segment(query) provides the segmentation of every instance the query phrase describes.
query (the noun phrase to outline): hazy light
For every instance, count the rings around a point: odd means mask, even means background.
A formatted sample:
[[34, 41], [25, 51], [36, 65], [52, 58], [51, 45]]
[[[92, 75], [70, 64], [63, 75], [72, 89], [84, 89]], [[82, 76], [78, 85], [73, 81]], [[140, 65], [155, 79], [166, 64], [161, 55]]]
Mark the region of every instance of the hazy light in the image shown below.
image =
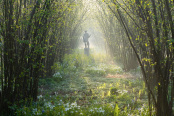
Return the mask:
[[98, 20], [96, 19], [96, 15], [98, 15], [101, 10], [101, 9], [96, 0], [83, 0], [82, 2], [84, 5], [83, 10], [87, 10], [87, 12], [85, 18], [86, 19], [83, 23], [82, 26], [83, 30], [82, 30], [79, 44], [79, 48], [83, 49], [85, 45], [84, 46], [83, 39], [82, 40], [84, 32], [86, 29], [91, 36], [89, 39], [90, 47], [92, 49], [96, 51], [96, 52], [100, 52], [107, 53], [105, 51], [106, 45], [105, 47], [104, 37], [102, 33], [101, 29], [98, 23]]

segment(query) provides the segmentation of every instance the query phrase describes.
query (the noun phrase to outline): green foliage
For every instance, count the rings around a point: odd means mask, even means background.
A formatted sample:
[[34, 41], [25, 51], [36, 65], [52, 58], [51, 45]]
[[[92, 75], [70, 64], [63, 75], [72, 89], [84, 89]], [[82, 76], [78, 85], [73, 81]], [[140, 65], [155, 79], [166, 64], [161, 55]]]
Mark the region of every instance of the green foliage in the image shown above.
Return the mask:
[[[26, 116], [34, 115], [41, 116], [63, 116], [61, 115], [68, 116], [78, 116], [76, 115], [82, 116], [86, 116], [90, 115], [95, 116], [120, 116], [135, 115], [148, 116], [149, 114], [149, 112], [147, 106], [143, 105], [143, 107], [139, 109], [133, 110], [132, 113], [130, 112], [131, 110], [126, 107], [124, 109], [120, 109], [117, 103], [115, 106], [116, 107], [113, 107], [109, 104], [103, 105], [102, 107], [100, 106], [93, 106], [89, 108], [90, 107], [84, 108], [78, 106], [76, 102], [70, 103], [65, 103], [60, 100], [59, 101], [59, 105], [53, 105], [53, 102], [49, 102], [42, 107], [38, 106], [24, 107], [20, 109], [16, 112], [16, 115], [19, 116], [25, 115]], [[154, 116], [154, 111], [153, 114]]]
[[[113, 55], [113, 56], [123, 64], [123, 69], [126, 71], [132, 69], [136, 69], [137, 65], [136, 66], [137, 62], [134, 62], [136, 57], [137, 57], [142, 70], [144, 79], [146, 82], [146, 88], [150, 91], [150, 95], [152, 99], [153, 105], [156, 106], [157, 111], [157, 115], [172, 115], [170, 113], [173, 106], [170, 106], [171, 98], [170, 99], [171, 94], [170, 92], [166, 92], [166, 90], [170, 89], [170, 83], [173, 82], [173, 79], [169, 80], [168, 78], [170, 73], [173, 72], [173, 65], [170, 61], [173, 57], [173, 49], [174, 44], [172, 44], [173, 40], [170, 38], [174, 38], [173, 19], [172, 15], [173, 13], [172, 11], [174, 4], [173, 2], [167, 0], [164, 2], [158, 2], [154, 0], [151, 1], [147, 0], [130, 0], [123, 2], [119, 1], [115, 1], [105, 0], [105, 4], [100, 6], [103, 7], [108, 6], [108, 10], [104, 10], [101, 14], [102, 18], [98, 19], [101, 24], [101, 27], [106, 37], [106, 40]], [[138, 86], [133, 81], [128, 84], [133, 87]], [[139, 96], [144, 93], [143, 90], [139, 91]], [[133, 89], [133, 93], [138, 93], [137, 89]], [[169, 68], [168, 64], [172, 64]], [[164, 90], [166, 93], [162, 94]], [[164, 96], [162, 97], [155, 97], [157, 96]], [[115, 37], [119, 37], [116, 40]], [[120, 53], [115, 51], [121, 51]], [[171, 58], [169, 54], [172, 54]], [[164, 103], [166, 105], [164, 108]], [[174, 91], [174, 88], [171, 89]], [[157, 88], [156, 90], [155, 85]], [[136, 71], [131, 72], [137, 72]]]
[[119, 67], [113, 67], [109, 66], [105, 69], [106, 71], [106, 73], [115, 74], [122, 74], [123, 72], [123, 70]]
[[75, 52], [71, 54], [65, 54], [64, 58], [62, 63], [58, 63], [60, 62], [54, 64], [54, 66], [52, 66], [52, 69], [57, 73], [54, 73], [53, 78], [55, 80], [60, 81], [66, 78], [73, 77], [74, 77], [78, 76], [79, 72], [80, 71], [84, 69], [89, 65], [92, 64], [92, 57], [87, 57], [89, 56], [84, 55], [79, 52], [77, 53]]
[[[94, 58], [96, 62], [95, 56], [91, 57], [80, 55], [74, 53], [65, 55], [64, 64], [57, 63], [54, 68], [58, 72], [53, 75], [53, 78], [40, 80], [40, 84], [41, 90], [39, 91], [41, 95], [38, 96], [39, 101], [38, 101], [37, 105], [32, 104], [28, 107], [23, 107], [17, 110], [17, 115], [38, 115], [42, 116], [45, 115], [52, 116], [56, 115], [61, 116], [61, 115], [70, 116], [74, 116], [79, 115], [86, 116], [90, 115], [95, 116], [113, 116], [142, 115], [146, 115], [149, 113], [147, 103], [147, 97], [142, 97], [142, 96], [147, 96], [147, 92], [146, 94], [143, 82], [141, 79], [119, 79], [105, 78], [107, 73], [111, 74], [111, 72], [105, 70], [120, 70], [112, 74], [123, 74], [122, 68], [112, 65], [107, 65], [103, 63], [102, 64], [92, 63]], [[102, 69], [101, 72], [102, 73], [98, 73], [98, 69]], [[87, 66], [84, 62], [90, 63]], [[55, 85], [51, 87], [51, 83]], [[76, 67], [74, 66], [78, 67], [76, 69], [72, 69]], [[43, 88], [49, 88], [47, 89], [41, 89]]]
[[86, 69], [86, 73], [91, 75], [94, 76], [105, 76], [106, 74], [105, 70], [101, 68], [95, 67], [90, 67]]
[[[7, 19], [5, 20], [1, 20], [1, 33], [1, 43], [4, 42], [3, 48], [1, 54], [3, 56], [1, 64], [1, 71], [5, 74], [1, 74], [3, 83], [1, 81], [2, 95], [2, 105], [7, 106], [14, 103], [15, 104], [3, 109], [8, 112], [8, 108], [14, 111], [17, 110], [16, 115], [69, 115], [141, 115], [148, 115], [148, 110], [139, 111], [138, 109], [144, 102], [140, 101], [148, 98], [143, 97], [147, 95], [144, 83], [139, 79], [129, 80], [118, 80], [118, 82], [105, 80], [106, 74], [124, 74], [123, 70], [119, 67], [108, 65], [108, 56], [104, 54], [99, 54], [91, 53], [91, 56], [82, 55], [81, 51], [76, 53], [68, 54], [77, 47], [78, 42], [78, 38], [81, 34], [81, 24], [86, 18], [85, 16], [86, 10], [80, 10], [83, 6], [82, 2], [76, 1], [64, 1], [60, 0], [56, 1], [45, 0], [39, 0], [35, 3], [26, 1], [24, 4], [19, 1], [13, 1], [11, 2], [4, 0], [2, 9], [0, 9], [3, 13], [1, 19]], [[109, 48], [115, 59], [122, 62], [124, 66], [124, 70], [129, 70], [136, 67], [137, 63], [135, 59], [135, 55], [128, 42], [122, 28], [116, 28], [121, 26], [115, 22], [113, 16], [115, 15], [109, 15], [104, 18], [98, 20], [100, 24], [102, 24], [103, 29]], [[162, 68], [166, 66], [166, 62], [171, 60], [166, 57], [174, 58], [173, 57], [172, 45], [173, 39], [168, 39], [171, 32], [169, 30], [161, 33], [162, 38], [154, 36], [154, 50], [151, 50], [149, 42], [148, 42], [151, 38], [147, 35], [144, 36], [149, 38], [148, 39], [141, 37], [133, 37], [137, 39], [133, 41], [135, 46], [139, 46], [139, 42], [141, 40], [143, 49], [137, 49], [137, 51], [142, 51], [145, 56], [142, 55], [142, 62], [149, 63], [150, 68], [146, 69], [154, 69], [156, 62], [160, 64]], [[154, 53], [149, 53], [145, 51], [155, 51], [155, 49], [164, 53], [163, 60], [159, 62], [154, 60], [153, 57]], [[142, 2], [141, 0], [142, 10], [153, 8], [151, 2]], [[147, 11], [153, 20], [150, 23], [157, 29], [158, 25], [155, 24], [155, 16], [151, 10]], [[139, 36], [139, 28], [135, 29], [134, 28], [132, 21], [128, 21], [127, 27], [132, 26], [131, 30], [138, 31], [134, 34]], [[162, 18], [159, 22], [163, 22], [168, 30], [172, 24], [166, 20], [166, 23]], [[36, 104], [32, 102], [37, 100], [38, 79], [39, 80], [39, 100]], [[117, 10], [121, 9], [120, 4], [112, 4]], [[26, 101], [33, 104], [18, 107]], [[119, 39], [115, 39], [115, 33], [123, 35]], [[135, 5], [134, 1], [129, 1], [128, 7]], [[56, 96], [62, 97], [63, 102], [59, 99], [55, 99]], [[169, 86], [169, 92], [170, 94], [173, 88]], [[45, 77], [47, 76], [51, 78], [39, 79], [41, 77]], [[138, 7], [134, 7], [137, 12], [139, 10]], [[165, 29], [165, 27], [161, 27], [161, 31]], [[113, 101], [115, 108], [111, 106]], [[140, 27], [145, 27], [146, 25], [140, 25]], [[166, 48], [164, 44], [169, 44]], [[77, 83], [72, 83], [74, 79]], [[105, 14], [111, 14], [110, 12], [104, 13]], [[132, 112], [127, 110], [134, 109]], [[96, 102], [102, 104], [93, 104]], [[164, 46], [165, 49], [159, 48]], [[160, 9], [158, 5], [156, 9]], [[155, 28], [151, 30], [155, 32]], [[139, 86], [143, 84], [143, 88]], [[44, 98], [40, 98], [43, 94]], [[168, 98], [172, 99], [170, 95]], [[160, 46], [157, 45], [164, 43]], [[22, 5], [24, 7], [18, 7]], [[162, 39], [159, 42], [158, 39]], [[169, 55], [168, 52], [172, 52]], [[110, 102], [105, 105], [108, 101]], [[129, 18], [124, 19], [129, 20]], [[162, 36], [167, 35], [166, 37]], [[152, 72], [153, 70], [148, 71]]]
[[118, 95], [118, 88], [112, 87], [110, 90], [111, 95]]
[[119, 108], [117, 103], [114, 110], [114, 116], [119, 116]]
[[63, 80], [63, 78], [61, 74], [59, 73], [61, 72], [58, 72], [54, 74], [52, 78], [53, 78], [54, 81], [59, 82]]
[[123, 72], [123, 70], [119, 67], [114, 66], [110, 65], [108, 65], [102, 63], [102, 64], [97, 65], [99, 66], [88, 66], [85, 71], [87, 71], [85, 72], [94, 76], [106, 76], [108, 74], [122, 74]]

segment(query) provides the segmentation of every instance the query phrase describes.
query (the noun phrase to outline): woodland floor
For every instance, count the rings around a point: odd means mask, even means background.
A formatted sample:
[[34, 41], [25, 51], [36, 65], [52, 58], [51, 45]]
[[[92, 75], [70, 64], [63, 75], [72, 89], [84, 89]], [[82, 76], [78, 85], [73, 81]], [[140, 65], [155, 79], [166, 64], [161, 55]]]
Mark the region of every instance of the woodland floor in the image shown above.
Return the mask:
[[[120, 67], [119, 67], [114, 64], [109, 64], [99, 63], [98, 65], [92, 66], [89, 65], [88, 67], [80, 69], [74, 73], [71, 73], [67, 79], [63, 79], [62, 81], [58, 82], [57, 82], [47, 79], [46, 82], [41, 80], [41, 82], [39, 90], [39, 96], [38, 96], [41, 101], [44, 101], [44, 105], [46, 106], [53, 107], [57, 105], [61, 105], [64, 104], [65, 111], [71, 110], [70, 105], [71, 105], [75, 103], [75, 105], [84, 110], [93, 111], [92, 109], [102, 107], [106, 107], [104, 106], [110, 107], [110, 110], [114, 110], [114, 109], [117, 103], [120, 110], [120, 112], [125, 110], [123, 109], [125, 108], [130, 110], [127, 112], [131, 112], [134, 114], [138, 112], [147, 106], [147, 97], [146, 88], [140, 74], [135, 71], [125, 73], [127, 72], [122, 71]], [[105, 71], [103, 74], [103, 70]]]
[[83, 51], [79, 51], [72, 54], [65, 55], [64, 60], [62, 64], [58, 63], [54, 65], [55, 71], [54, 77], [46, 78], [42, 78], [39, 80], [39, 84], [38, 101], [28, 106], [18, 109], [17, 115], [26, 115], [57, 116], [111, 116], [135, 116], [141, 115], [145, 116], [149, 114], [147, 94], [145, 84], [140, 73], [140, 69], [138, 68], [133, 70], [129, 72], [124, 72], [121, 67], [117, 65], [109, 60], [107, 55], [98, 54], [94, 54], [90, 56], [83, 55]]

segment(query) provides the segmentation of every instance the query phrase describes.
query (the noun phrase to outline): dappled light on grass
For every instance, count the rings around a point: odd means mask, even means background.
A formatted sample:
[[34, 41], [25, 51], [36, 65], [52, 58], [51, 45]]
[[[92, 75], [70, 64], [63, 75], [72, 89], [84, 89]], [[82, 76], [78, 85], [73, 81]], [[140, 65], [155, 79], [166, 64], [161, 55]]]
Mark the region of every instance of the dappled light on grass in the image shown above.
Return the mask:
[[[66, 55], [63, 65], [58, 64], [56, 69], [57, 71], [53, 76], [52, 80], [47, 81], [43, 83], [44, 78], [40, 84], [41, 90], [38, 96], [39, 101], [38, 101], [37, 105], [32, 105], [29, 107], [25, 107], [18, 111], [19, 114], [24, 114], [47, 115], [63, 115], [67, 116], [71, 115], [73, 116], [80, 115], [84, 116], [89, 115], [101, 115], [99, 116], [111, 115], [111, 116], [118, 113], [120, 115], [139, 115], [143, 114], [144, 115], [148, 113], [147, 106], [147, 94], [146, 89], [142, 80], [138, 77], [133, 76], [129, 79], [130, 74], [125, 73], [120, 67], [113, 64], [107, 64], [107, 60], [100, 60], [104, 57], [98, 57], [93, 54], [93, 56], [89, 57], [79, 53], [75, 52], [74, 54]], [[117, 78], [109, 78], [108, 75], [117, 75]], [[103, 61], [103, 63], [97, 62], [99, 61]], [[47, 86], [48, 88], [43, 87]]]
[[0, 0], [0, 9], [1, 13], [0, 20], [1, 24], [0, 33], [0, 61], [0, 115], [8, 116], [15, 115], [23, 116], [24, 115], [51, 115], [49, 116], [60, 115], [66, 116], [73, 115], [89, 115], [93, 116], [108, 115], [120, 116], [145, 115], [169, 116], [174, 115], [174, 61], [174, 46], [173, 9], [174, 4], [173, 0], [78, 0], [23, 0]]
[[128, 79], [134, 79], [138, 77], [133, 76], [135, 75], [129, 74], [118, 74], [112, 75], [114, 74], [109, 74], [105, 77], [108, 78], [121, 78], [125, 79], [123, 78]]

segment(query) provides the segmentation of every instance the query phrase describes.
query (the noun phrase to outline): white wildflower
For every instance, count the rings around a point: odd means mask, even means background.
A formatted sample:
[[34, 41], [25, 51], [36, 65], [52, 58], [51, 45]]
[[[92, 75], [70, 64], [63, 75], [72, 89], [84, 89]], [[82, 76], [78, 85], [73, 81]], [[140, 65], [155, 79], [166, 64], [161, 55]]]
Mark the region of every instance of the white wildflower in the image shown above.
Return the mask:
[[90, 112], [93, 112], [95, 110], [91, 109]]
[[36, 97], [39, 99], [43, 97], [44, 96], [40, 95]]
[[70, 105], [73, 107], [77, 107], [77, 103], [75, 102]]
[[102, 108], [101, 106], [98, 110], [98, 112], [104, 113], [106, 111], [102, 109]]
[[65, 111], [67, 111], [71, 108], [65, 108]]
[[32, 114], [36, 114], [37, 112], [37, 108], [34, 108], [32, 112], [34, 113]]

